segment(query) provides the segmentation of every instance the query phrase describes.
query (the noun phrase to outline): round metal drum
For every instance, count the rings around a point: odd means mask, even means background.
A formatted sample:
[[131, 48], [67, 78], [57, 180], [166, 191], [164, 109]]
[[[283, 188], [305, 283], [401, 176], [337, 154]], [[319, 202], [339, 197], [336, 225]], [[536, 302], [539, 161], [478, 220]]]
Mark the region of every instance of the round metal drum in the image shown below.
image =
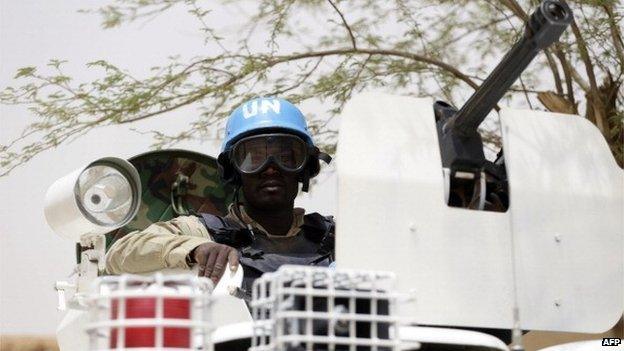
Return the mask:
[[211, 156], [187, 150], [159, 150], [146, 153], [133, 157], [128, 160], [137, 170], [141, 181], [142, 195], [137, 215], [127, 225], [107, 235], [107, 248], [115, 241], [132, 231], [144, 229], [153, 223], [168, 220], [181, 215], [191, 215], [199, 213], [209, 213], [217, 215], [226, 215], [228, 205], [233, 201], [234, 187], [222, 183], [220, 179], [216, 160]]

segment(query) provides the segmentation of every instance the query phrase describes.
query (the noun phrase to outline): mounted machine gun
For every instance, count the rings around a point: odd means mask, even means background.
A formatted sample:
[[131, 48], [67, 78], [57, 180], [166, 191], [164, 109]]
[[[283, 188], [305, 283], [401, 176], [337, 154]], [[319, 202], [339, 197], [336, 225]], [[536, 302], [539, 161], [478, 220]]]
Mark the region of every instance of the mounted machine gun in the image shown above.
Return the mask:
[[572, 12], [566, 3], [556, 0], [547, 0], [542, 2], [530, 17], [522, 37], [505, 56], [475, 92], [459, 110], [442, 101], [435, 102], [434, 107], [443, 167], [447, 173], [450, 191], [447, 197], [447, 203], [451, 206], [484, 210], [505, 211], [509, 203], [508, 198], [507, 179], [502, 151], [494, 163], [485, 159], [482, 140], [478, 128], [486, 117], [539, 52], [556, 42], [573, 19]]

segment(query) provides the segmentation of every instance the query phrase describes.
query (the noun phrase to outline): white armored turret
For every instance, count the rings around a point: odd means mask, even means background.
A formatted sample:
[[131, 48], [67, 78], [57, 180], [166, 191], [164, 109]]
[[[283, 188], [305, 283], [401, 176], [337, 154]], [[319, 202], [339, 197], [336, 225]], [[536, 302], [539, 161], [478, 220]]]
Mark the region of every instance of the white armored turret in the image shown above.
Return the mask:
[[516, 301], [520, 312], [520, 327], [529, 330], [547, 330], [594, 333], [605, 331], [615, 324], [624, 310], [624, 195], [624, 173], [616, 164], [603, 137], [593, 125], [581, 117], [533, 111], [503, 110], [501, 114], [502, 135], [508, 176], [510, 205], [504, 213], [450, 207], [444, 202], [449, 179], [443, 170], [431, 100], [378, 94], [363, 94], [353, 98], [344, 109], [337, 157], [339, 185], [337, 259], [341, 268], [388, 270], [396, 272], [399, 290], [413, 293], [416, 301], [399, 309], [417, 320], [419, 324], [495, 328], [513, 328], [513, 312]]

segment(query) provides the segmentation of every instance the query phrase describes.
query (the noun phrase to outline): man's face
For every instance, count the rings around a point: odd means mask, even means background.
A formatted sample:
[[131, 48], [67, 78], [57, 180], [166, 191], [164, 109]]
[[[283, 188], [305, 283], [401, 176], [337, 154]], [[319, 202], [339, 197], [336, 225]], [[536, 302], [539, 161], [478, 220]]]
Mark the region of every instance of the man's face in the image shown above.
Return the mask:
[[272, 162], [266, 169], [258, 174], [250, 175], [241, 174], [242, 190], [245, 198], [249, 205], [261, 210], [292, 209], [298, 190], [298, 185], [297, 174], [283, 171]]

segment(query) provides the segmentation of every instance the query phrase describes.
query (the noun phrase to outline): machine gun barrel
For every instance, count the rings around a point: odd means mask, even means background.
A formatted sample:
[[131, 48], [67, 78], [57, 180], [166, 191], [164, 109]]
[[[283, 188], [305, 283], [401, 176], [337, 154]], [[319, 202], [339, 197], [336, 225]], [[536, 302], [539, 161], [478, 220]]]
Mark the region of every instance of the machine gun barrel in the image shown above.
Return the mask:
[[526, 26], [523, 37], [517, 42], [460, 110], [444, 124], [443, 133], [452, 130], [459, 136], [468, 136], [475, 132], [487, 115], [540, 51], [557, 41], [566, 28], [573, 20], [572, 11], [565, 2], [557, 0], [544, 0], [530, 17]]

